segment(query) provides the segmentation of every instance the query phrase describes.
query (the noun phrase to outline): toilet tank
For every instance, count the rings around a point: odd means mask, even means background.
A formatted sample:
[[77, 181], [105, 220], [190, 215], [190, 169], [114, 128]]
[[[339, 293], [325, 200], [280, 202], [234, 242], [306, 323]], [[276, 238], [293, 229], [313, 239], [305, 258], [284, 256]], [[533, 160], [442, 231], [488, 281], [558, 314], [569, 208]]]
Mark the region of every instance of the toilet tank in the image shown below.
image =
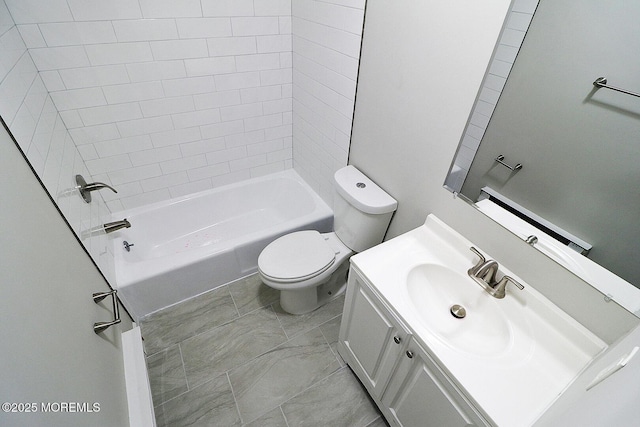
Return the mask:
[[337, 170], [334, 176], [336, 193], [334, 200], [334, 230], [336, 234], [345, 245], [357, 253], [363, 251], [382, 242], [392, 216], [397, 207], [397, 201], [352, 165]]

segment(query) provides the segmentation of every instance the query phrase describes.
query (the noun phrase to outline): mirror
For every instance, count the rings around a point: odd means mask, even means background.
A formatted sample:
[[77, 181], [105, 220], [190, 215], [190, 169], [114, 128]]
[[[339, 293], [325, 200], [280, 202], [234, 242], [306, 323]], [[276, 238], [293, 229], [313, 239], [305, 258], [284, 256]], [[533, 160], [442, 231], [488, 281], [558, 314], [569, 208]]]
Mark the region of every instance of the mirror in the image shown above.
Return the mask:
[[[481, 188], [489, 187], [512, 204], [542, 218], [544, 223], [565, 231], [592, 248], [581, 259], [589, 259], [635, 286], [640, 288], [640, 264], [637, 259], [640, 236], [640, 167], [640, 73], [640, 58], [634, 54], [640, 47], [640, 27], [636, 24], [640, 14], [640, 5], [622, 1], [607, 2], [564, 0], [541, 0], [524, 38], [523, 17], [519, 16], [520, 27], [524, 40], [512, 68], [504, 59], [505, 34], [512, 30], [515, 10], [511, 13], [450, 172], [444, 186], [476, 203], [481, 197]], [[608, 84], [632, 94], [593, 85], [598, 77], [606, 77]], [[523, 168], [514, 168], [519, 162]]]

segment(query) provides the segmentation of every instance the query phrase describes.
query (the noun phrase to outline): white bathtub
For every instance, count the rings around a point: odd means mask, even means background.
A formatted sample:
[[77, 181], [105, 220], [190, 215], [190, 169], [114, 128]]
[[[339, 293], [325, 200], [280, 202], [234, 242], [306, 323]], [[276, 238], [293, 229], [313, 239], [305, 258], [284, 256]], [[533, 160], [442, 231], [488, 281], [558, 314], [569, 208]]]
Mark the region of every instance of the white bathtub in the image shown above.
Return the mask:
[[[285, 171], [163, 202], [152, 204], [118, 213], [114, 220], [128, 219], [132, 227], [112, 233], [117, 288], [121, 299], [134, 318], [138, 319], [150, 313], [256, 272], [258, 255], [265, 246], [276, 238], [292, 231], [314, 229], [323, 232], [331, 231], [334, 213], [294, 170]], [[124, 241], [134, 245], [128, 253], [124, 247]]]

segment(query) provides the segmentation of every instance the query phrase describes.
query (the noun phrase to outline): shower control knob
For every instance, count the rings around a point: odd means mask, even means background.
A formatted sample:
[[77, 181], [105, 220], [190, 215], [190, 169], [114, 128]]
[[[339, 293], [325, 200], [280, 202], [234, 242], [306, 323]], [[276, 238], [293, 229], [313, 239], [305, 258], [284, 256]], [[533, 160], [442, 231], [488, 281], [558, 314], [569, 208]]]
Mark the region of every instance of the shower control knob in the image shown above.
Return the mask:
[[414, 357], [414, 353], [412, 351], [408, 350], [406, 353], [406, 356], [411, 359], [412, 358]]
[[400, 344], [401, 342], [401, 338], [398, 336], [394, 336], [394, 338], [393, 339], [396, 344]]

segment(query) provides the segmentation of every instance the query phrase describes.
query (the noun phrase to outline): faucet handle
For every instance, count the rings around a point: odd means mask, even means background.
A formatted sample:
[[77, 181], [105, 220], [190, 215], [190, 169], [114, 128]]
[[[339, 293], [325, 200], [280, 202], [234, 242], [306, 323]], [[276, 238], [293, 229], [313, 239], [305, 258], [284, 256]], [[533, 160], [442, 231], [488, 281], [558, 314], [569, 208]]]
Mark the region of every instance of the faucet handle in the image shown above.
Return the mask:
[[492, 295], [496, 298], [504, 298], [506, 294], [506, 287], [508, 283], [511, 283], [517, 287], [518, 289], [523, 290], [524, 286], [510, 276], [505, 275], [498, 283], [494, 288]]
[[470, 249], [474, 254], [478, 256], [480, 260], [476, 263], [476, 265], [472, 267], [468, 270], [468, 274], [474, 276], [475, 276], [477, 272], [480, 268], [486, 262], [486, 258], [474, 247], [470, 247]]
[[112, 187], [104, 183], [99, 182], [87, 183], [85, 179], [80, 175], [76, 175], [75, 179], [76, 179], [77, 188], [79, 191], [81, 196], [86, 203], [90, 203], [92, 199], [90, 192], [104, 188], [107, 188], [111, 190], [115, 193], [118, 191]]

